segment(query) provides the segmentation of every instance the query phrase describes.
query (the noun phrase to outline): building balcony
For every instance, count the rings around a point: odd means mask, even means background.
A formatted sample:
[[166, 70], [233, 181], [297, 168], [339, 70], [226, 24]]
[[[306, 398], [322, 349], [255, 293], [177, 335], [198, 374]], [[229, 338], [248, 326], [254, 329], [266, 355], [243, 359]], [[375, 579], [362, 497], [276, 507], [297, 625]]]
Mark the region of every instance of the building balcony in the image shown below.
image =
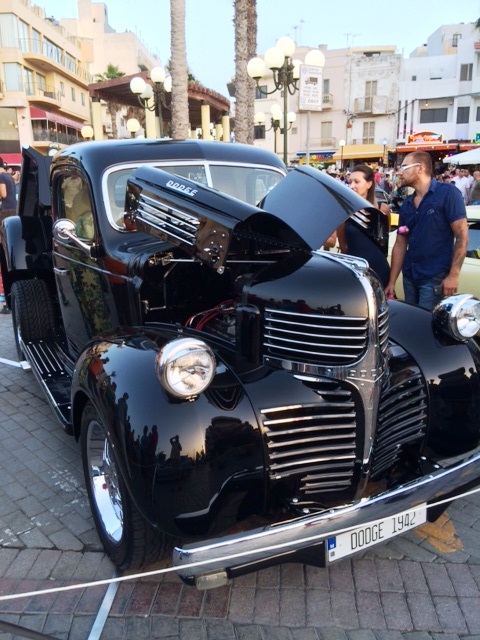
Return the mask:
[[356, 98], [354, 102], [354, 112], [358, 115], [378, 115], [387, 113], [387, 96], [383, 96], [375, 95], [375, 96], [360, 98]]
[[61, 107], [61, 92], [52, 86], [47, 85], [25, 84], [25, 93], [29, 102], [45, 106], [50, 106]]
[[93, 76], [82, 67], [76, 63], [74, 59], [66, 55], [63, 51], [56, 47], [52, 46], [45, 42], [40, 42], [37, 40], [27, 40], [23, 39], [20, 43], [22, 53], [25, 61], [41, 69], [44, 73], [54, 72], [59, 73], [73, 80], [77, 83], [82, 84], [86, 87], [88, 84], [93, 82]]
[[333, 94], [329, 93], [324, 93], [322, 97], [322, 105], [323, 109], [329, 109], [333, 108], [334, 99]]

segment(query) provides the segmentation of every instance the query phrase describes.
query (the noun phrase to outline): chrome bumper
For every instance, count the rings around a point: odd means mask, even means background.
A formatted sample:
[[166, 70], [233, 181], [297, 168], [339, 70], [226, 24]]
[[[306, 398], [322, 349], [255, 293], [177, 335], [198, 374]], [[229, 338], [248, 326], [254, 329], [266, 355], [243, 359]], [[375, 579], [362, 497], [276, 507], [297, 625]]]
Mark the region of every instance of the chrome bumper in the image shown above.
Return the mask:
[[330, 510], [324, 512], [241, 533], [187, 545], [182, 548], [176, 547], [173, 552], [173, 563], [178, 569], [179, 575], [186, 579], [196, 579], [207, 574], [225, 571], [239, 565], [257, 562], [283, 554], [307, 548], [325, 540], [328, 536], [409, 510], [422, 503], [445, 499], [453, 500], [462, 493], [462, 488], [469, 485], [480, 484], [480, 450], [468, 459], [447, 469], [442, 468], [426, 476], [371, 498], [366, 498], [355, 504]]

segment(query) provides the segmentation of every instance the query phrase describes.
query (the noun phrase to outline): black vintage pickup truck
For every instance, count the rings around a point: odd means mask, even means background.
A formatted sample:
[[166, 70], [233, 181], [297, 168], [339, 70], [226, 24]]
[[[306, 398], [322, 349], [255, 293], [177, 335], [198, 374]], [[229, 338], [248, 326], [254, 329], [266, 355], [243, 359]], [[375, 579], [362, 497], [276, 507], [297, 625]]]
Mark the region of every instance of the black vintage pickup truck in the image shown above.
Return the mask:
[[319, 249], [332, 232], [360, 209], [373, 220], [377, 212], [339, 181], [308, 167], [288, 172], [275, 155], [242, 145], [196, 141], [127, 140], [75, 144], [50, 159], [25, 148], [18, 215], [3, 221], [0, 259], [7, 303], [11, 307], [19, 356], [29, 362], [64, 428], [79, 441], [89, 498], [99, 537], [119, 569], [143, 567], [170, 553], [182, 579], [205, 589], [237, 575], [280, 562], [304, 562], [323, 566], [438, 517], [448, 503], [480, 483], [479, 301], [467, 294], [445, 299], [432, 313], [397, 301], [387, 301], [378, 279], [365, 260]]

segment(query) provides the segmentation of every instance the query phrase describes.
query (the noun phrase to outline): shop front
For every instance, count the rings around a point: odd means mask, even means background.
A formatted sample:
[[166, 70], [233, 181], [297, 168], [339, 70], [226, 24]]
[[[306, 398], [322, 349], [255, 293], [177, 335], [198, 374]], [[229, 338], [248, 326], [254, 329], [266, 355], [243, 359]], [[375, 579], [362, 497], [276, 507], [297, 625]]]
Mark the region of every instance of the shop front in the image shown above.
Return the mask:
[[407, 136], [405, 145], [397, 145], [395, 150], [396, 156], [395, 164], [400, 165], [406, 155], [416, 151], [424, 151], [429, 153], [432, 158], [433, 167], [439, 166], [444, 164], [444, 157], [469, 150], [478, 146], [469, 141], [461, 140], [454, 140], [444, 141], [441, 133], [430, 131], [420, 131]]

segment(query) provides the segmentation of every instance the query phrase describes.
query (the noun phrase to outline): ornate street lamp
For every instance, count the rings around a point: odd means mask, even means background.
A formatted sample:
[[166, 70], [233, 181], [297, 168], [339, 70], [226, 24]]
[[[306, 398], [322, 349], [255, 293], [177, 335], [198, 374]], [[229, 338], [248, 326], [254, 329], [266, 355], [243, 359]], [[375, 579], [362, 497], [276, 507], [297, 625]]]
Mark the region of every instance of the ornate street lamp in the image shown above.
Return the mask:
[[[282, 119], [285, 123], [285, 119], [280, 107], [276, 102], [271, 106], [270, 127], [264, 131], [274, 130], [274, 152], [277, 153], [277, 132], [280, 128], [281, 133], [284, 133], [284, 127], [281, 127]], [[264, 126], [266, 121], [266, 116], [263, 110], [255, 113], [254, 121], [256, 126]], [[296, 119], [296, 113], [292, 112], [287, 112], [287, 125], [288, 123], [287, 131], [290, 130]]]
[[143, 108], [155, 113], [157, 120], [157, 131], [159, 138], [163, 137], [162, 106], [168, 107], [165, 98], [165, 93], [171, 93], [172, 81], [170, 76], [166, 77], [165, 70], [161, 67], [155, 67], [150, 70], [150, 78], [154, 84], [154, 88], [141, 77], [137, 76], [130, 81], [130, 90], [137, 95], [139, 103]]
[[389, 141], [385, 138], [383, 138], [381, 142], [383, 146], [383, 150], [382, 165], [388, 164], [388, 157], [386, 162], [386, 146], [388, 142]]
[[[301, 62], [292, 58], [295, 50], [295, 43], [289, 36], [283, 36], [277, 40], [275, 47], [268, 49], [263, 58], [255, 57], [250, 60], [247, 65], [247, 72], [251, 78], [255, 80], [257, 88], [265, 95], [269, 95], [277, 91], [283, 91], [283, 131], [284, 135], [283, 156], [286, 165], [288, 162], [288, 151], [287, 132], [289, 128], [288, 115], [288, 94], [293, 95], [297, 92], [299, 88], [300, 68]], [[273, 79], [275, 87], [272, 91], [265, 91], [259, 88], [259, 82], [266, 72], [267, 68], [273, 72]]]
[[94, 135], [94, 131], [92, 127], [89, 125], [84, 125], [81, 129], [81, 133], [82, 137], [86, 140], [92, 140]]
[[132, 138], [135, 138], [135, 134], [139, 131], [140, 127], [141, 126], [139, 121], [135, 118], [131, 118], [127, 120], [126, 125], [127, 130], [130, 132]]
[[343, 172], [343, 152], [346, 141], [343, 139], [342, 138], [339, 142], [340, 151], [341, 155], [341, 169]]

